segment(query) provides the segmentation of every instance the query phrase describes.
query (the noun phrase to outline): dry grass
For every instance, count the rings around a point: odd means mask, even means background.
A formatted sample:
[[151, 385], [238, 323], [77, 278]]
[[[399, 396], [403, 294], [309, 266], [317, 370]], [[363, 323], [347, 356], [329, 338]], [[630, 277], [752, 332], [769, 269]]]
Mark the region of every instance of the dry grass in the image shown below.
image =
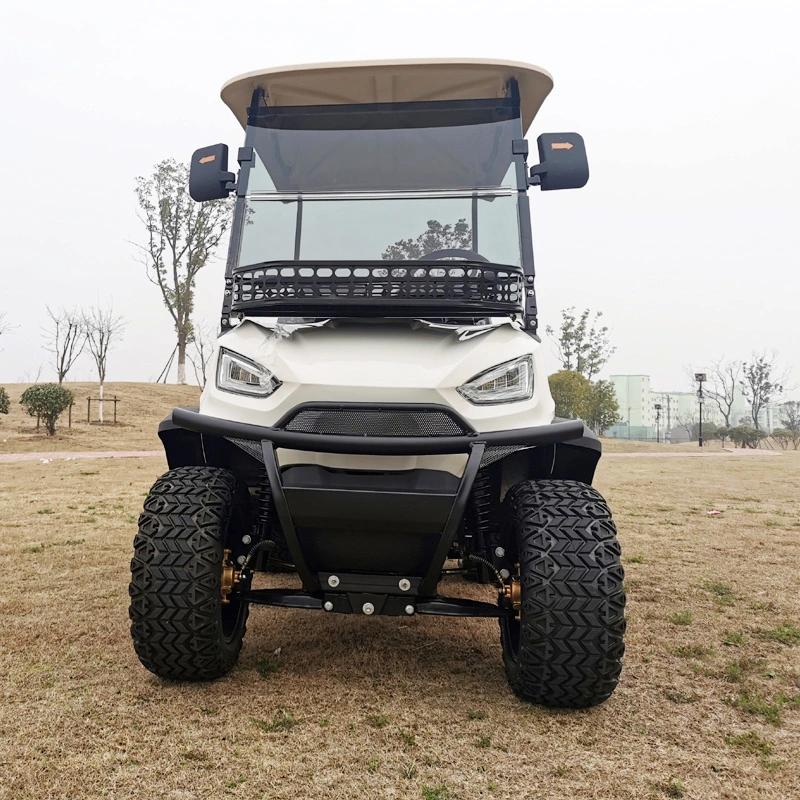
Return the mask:
[[[72, 415], [72, 428], [68, 428], [68, 415], [65, 411], [58, 422], [56, 435], [51, 437], [45, 434], [44, 429], [36, 430], [36, 420], [26, 414], [19, 402], [20, 397], [29, 384], [5, 384], [11, 402], [9, 415], [0, 415], [0, 453], [112, 450], [155, 450], [161, 447], [157, 434], [158, 423], [176, 406], [192, 406], [198, 404], [200, 391], [196, 386], [132, 383], [106, 383], [105, 398], [116, 396], [122, 401], [118, 404], [118, 425], [97, 423], [96, 403], [92, 403], [92, 424], [87, 424], [87, 397], [98, 397], [98, 385], [93, 383], [65, 383], [64, 386], [73, 392], [75, 399]], [[105, 420], [113, 420], [113, 403], [104, 403]]]
[[[662, 442], [629, 440], [621, 438], [602, 437], [604, 452], [643, 453], [667, 453], [684, 452], [695, 453], [700, 450], [698, 442], [688, 442], [669, 444]], [[718, 441], [704, 442], [704, 449], [711, 451], [722, 451], [722, 444]], [[724, 449], [729, 450], [735, 449], [730, 441], [726, 441]]]
[[[228, 798], [505, 798], [793, 798], [800, 783], [800, 647], [794, 633], [800, 626], [800, 506], [800, 453], [778, 459], [619, 459], [602, 462], [597, 482], [615, 511], [625, 552], [629, 601], [628, 649], [620, 688], [604, 706], [586, 712], [557, 712], [522, 704], [511, 695], [503, 676], [496, 623], [489, 620], [367, 618], [254, 608], [240, 664], [229, 676], [213, 684], [177, 685], [158, 680], [141, 668], [132, 651], [127, 620], [128, 565], [135, 522], [145, 491], [165, 466], [160, 458], [0, 465], [0, 798]], [[453, 582], [447, 591], [488, 598], [490, 591]]]

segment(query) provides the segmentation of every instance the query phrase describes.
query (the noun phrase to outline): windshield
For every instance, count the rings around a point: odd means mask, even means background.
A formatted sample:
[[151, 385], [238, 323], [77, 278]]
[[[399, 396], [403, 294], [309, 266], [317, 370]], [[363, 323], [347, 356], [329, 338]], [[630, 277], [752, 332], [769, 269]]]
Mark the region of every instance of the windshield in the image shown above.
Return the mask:
[[497, 264], [520, 265], [519, 230], [516, 199], [510, 192], [503, 195], [431, 197], [421, 197], [417, 195], [351, 199], [344, 195], [336, 198], [248, 199], [239, 253], [239, 265], [249, 265], [265, 261], [310, 260], [418, 260], [441, 251], [460, 251], [451, 255], [468, 259], [475, 256]]
[[342, 106], [269, 108], [261, 103], [250, 109], [246, 144], [254, 150], [252, 160], [243, 164], [240, 192], [245, 195], [237, 264], [250, 265], [268, 261], [313, 260], [417, 260], [440, 251], [459, 251], [451, 256], [517, 266], [521, 263], [517, 194], [520, 189], [512, 142], [522, 136], [518, 107], [509, 99], [447, 103], [384, 104], [371, 106]]

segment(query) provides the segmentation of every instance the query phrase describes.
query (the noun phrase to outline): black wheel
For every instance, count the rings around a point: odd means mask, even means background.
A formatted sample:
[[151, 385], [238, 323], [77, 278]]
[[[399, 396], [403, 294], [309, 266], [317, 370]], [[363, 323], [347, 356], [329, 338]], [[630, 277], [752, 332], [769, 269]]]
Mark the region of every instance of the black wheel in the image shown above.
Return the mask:
[[221, 590], [223, 550], [232, 541], [239, 541], [248, 528], [248, 494], [230, 471], [213, 467], [188, 466], [170, 470], [156, 481], [145, 501], [134, 543], [134, 556], [131, 563], [130, 604], [131, 631], [137, 656], [146, 669], [162, 677], [177, 680], [211, 680], [228, 672], [237, 661], [244, 636], [248, 605], [237, 601], [234, 594], [224, 605]]
[[607, 503], [593, 487], [574, 481], [531, 481], [520, 483], [509, 491], [504, 502], [503, 534], [520, 567], [521, 607], [519, 617], [500, 619], [503, 654], [509, 683], [518, 697], [545, 706], [569, 708], [590, 707], [606, 701], [618, 683], [624, 649], [623, 637], [625, 629], [623, 575], [615, 527]]

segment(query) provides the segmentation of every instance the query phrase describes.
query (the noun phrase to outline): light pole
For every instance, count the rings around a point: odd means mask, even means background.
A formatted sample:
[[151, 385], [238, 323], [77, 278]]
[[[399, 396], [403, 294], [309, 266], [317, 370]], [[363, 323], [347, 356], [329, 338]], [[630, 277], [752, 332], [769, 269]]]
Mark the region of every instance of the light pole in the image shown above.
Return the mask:
[[699, 385], [698, 393], [699, 413], [699, 446], [703, 448], [702, 424], [703, 426], [703, 407], [704, 403], [703, 384], [707, 379], [706, 373], [695, 373], [695, 379]]
[[660, 413], [662, 408], [662, 404], [657, 403], [653, 406], [656, 411], [656, 416], [657, 438], [657, 443], [660, 443]]

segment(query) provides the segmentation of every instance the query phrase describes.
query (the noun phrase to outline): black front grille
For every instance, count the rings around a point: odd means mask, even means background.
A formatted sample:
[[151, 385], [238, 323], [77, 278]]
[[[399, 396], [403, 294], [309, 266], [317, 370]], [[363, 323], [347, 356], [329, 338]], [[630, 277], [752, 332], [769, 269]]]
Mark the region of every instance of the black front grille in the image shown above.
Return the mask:
[[517, 267], [451, 260], [427, 262], [330, 262], [322, 264], [314, 262], [272, 263], [234, 268], [232, 276], [231, 312], [268, 312], [272, 309], [287, 313], [301, 313], [313, 310], [334, 313], [345, 306], [349, 315], [374, 316], [378, 309], [389, 311], [398, 316], [498, 314], [522, 312], [523, 282], [522, 270]]
[[400, 437], [462, 436], [473, 432], [458, 417], [444, 409], [319, 407], [305, 407], [297, 410], [282, 426], [287, 431], [326, 435]]

